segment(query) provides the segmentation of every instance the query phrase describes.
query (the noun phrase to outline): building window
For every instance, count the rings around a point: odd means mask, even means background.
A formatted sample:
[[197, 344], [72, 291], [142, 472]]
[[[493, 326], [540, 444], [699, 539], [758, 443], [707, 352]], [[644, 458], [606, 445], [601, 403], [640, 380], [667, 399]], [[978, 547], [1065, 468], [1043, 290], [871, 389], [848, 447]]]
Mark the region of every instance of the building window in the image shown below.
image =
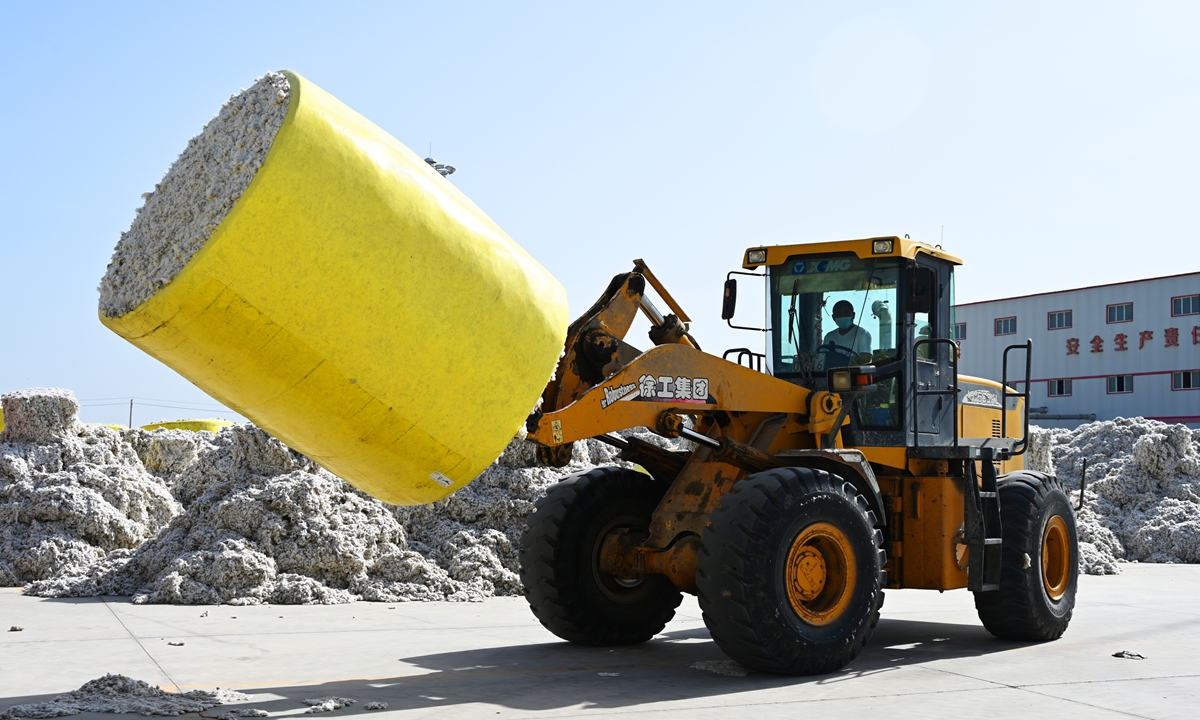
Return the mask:
[[1185, 296], [1172, 298], [1172, 317], [1200, 314], [1200, 294], [1195, 295]]
[[1107, 306], [1107, 324], [1130, 322], [1133, 320], [1133, 303], [1122, 303]]
[[1072, 395], [1072, 383], [1071, 379], [1052, 379], [1047, 381], [1048, 387], [1048, 397], [1063, 397]]
[[1108, 383], [1107, 394], [1125, 394], [1133, 392], [1133, 376], [1129, 375], [1121, 375], [1117, 376], [1109, 376], [1107, 379]]
[[1172, 390], [1191, 390], [1200, 389], [1200, 370], [1172, 372]]
[[953, 339], [956, 341], [966, 339], [967, 335], [967, 323], [954, 323]]
[[1016, 334], [1016, 317], [1009, 317], [1005, 318], [999, 318], [995, 320], [995, 330], [994, 334], [998, 336], [1003, 335], [1011, 335]]
[[1063, 310], [1048, 313], [1048, 329], [1052, 330], [1072, 328], [1072, 310]]

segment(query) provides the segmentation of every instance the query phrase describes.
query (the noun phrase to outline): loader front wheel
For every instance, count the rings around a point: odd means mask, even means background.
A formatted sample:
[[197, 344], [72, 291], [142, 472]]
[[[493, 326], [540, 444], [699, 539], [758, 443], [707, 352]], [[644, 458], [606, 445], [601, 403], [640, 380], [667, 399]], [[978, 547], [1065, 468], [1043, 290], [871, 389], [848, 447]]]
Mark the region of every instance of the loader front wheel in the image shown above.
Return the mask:
[[1021, 471], [1008, 474], [998, 479], [1003, 538], [1000, 589], [974, 593], [977, 612], [986, 629], [998, 638], [1009, 640], [1034, 641], [1055, 640], [1063, 634], [1072, 616], [1078, 579], [1078, 543], [1074, 514], [1068, 497], [1057, 479], [1043, 473]]
[[530, 607], [543, 626], [562, 639], [581, 644], [607, 646], [643, 643], [663, 630], [683, 598], [680, 592], [665, 575], [648, 575], [632, 580], [620, 579], [600, 570], [600, 549], [606, 535], [621, 528], [647, 535], [651, 516], [667, 487], [646, 474], [617, 467], [603, 467], [573, 476], [552, 487], [545, 497], [537, 502], [535, 512], [527, 518], [520, 549], [520, 575]]
[[703, 535], [698, 555], [697, 592], [704, 619], [716, 644], [731, 658], [753, 669], [793, 676], [832, 673], [852, 660], [866, 644], [878, 618], [883, 599], [886, 558], [873, 511], [854, 487], [832, 473], [806, 468], [779, 468], [751, 475], [723, 497]]

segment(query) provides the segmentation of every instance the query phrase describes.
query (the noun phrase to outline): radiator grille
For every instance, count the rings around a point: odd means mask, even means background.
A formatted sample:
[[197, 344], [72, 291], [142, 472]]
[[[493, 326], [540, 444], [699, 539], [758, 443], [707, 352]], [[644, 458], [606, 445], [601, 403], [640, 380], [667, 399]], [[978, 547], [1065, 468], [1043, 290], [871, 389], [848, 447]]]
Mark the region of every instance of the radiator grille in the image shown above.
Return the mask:
[[992, 437], [997, 438], [1001, 437], [1001, 419], [992, 419]]

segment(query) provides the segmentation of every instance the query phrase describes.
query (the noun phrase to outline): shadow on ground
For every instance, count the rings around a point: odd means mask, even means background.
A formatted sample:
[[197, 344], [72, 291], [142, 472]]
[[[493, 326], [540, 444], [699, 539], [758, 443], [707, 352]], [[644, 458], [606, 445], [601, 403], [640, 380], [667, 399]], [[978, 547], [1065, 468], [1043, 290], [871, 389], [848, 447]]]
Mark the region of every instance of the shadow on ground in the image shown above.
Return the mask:
[[[611, 649], [579, 646], [563, 642], [500, 647], [398, 658], [409, 667], [395, 677], [300, 686], [242, 689], [256, 699], [243, 707], [262, 708], [273, 715], [302, 713], [304, 699], [326, 696], [353, 697], [358, 703], [336, 714], [363, 714], [368, 701], [386, 702], [390, 711], [482, 704], [523, 711], [581, 708], [624, 708], [685, 699], [709, 698], [764, 689], [813, 687], [814, 691], [835, 683], [848, 684], [910, 666], [940, 660], [1003, 653], [1024, 645], [996, 640], [978, 625], [883, 619], [866, 650], [844, 670], [826, 676], [786, 677], [753, 672], [743, 677], [726, 676], [689, 666], [702, 661], [728, 661], [703, 628], [666, 633], [643, 645]], [[0, 699], [0, 709], [15, 704], [48, 700], [53, 696]], [[205, 716], [217, 717], [230, 708], [225, 706], [206, 711]], [[329, 657], [331, 668], [337, 665], [337, 657]]]

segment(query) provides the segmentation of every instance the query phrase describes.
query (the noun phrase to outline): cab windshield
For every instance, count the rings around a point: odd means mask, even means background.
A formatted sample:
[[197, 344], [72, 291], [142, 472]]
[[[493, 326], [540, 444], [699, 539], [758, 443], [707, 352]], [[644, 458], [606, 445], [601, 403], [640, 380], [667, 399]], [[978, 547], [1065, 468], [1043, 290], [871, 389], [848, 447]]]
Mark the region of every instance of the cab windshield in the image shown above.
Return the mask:
[[772, 370], [777, 377], [793, 377], [810, 386], [811, 377], [823, 377], [826, 369], [849, 365], [882, 364], [898, 359], [897, 292], [900, 274], [900, 262], [897, 258], [860, 259], [851, 253], [825, 256], [794, 256], [784, 263], [771, 269], [772, 337]]

